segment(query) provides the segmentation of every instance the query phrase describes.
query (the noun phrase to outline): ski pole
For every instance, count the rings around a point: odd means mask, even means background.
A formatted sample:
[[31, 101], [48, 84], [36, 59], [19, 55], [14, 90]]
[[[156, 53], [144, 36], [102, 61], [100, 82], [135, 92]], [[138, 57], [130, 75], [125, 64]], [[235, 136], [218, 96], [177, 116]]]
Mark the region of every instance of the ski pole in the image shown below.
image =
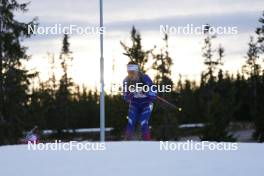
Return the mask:
[[158, 99], [165, 103], [178, 110], [179, 111], [183, 110], [181, 109], [183, 108], [179, 108], [173, 104], [169, 102], [163, 98], [159, 96], [157, 96]]

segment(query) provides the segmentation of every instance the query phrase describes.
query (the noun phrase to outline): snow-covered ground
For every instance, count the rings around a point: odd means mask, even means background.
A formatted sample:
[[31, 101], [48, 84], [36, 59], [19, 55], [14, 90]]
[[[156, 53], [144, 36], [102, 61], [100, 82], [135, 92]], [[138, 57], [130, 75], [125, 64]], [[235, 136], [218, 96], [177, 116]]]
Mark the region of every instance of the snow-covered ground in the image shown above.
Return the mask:
[[[264, 172], [264, 154], [264, 144], [244, 143], [239, 143], [237, 151], [212, 151], [208, 150], [200, 151], [195, 150], [191, 151], [160, 151], [160, 142], [107, 142], [105, 151], [88, 151], [84, 150], [80, 151], [75, 150], [71, 151], [29, 151], [26, 145], [0, 146], [0, 176], [78, 176], [167, 176], [231, 176], [235, 175], [244, 176], [263, 176]], [[175, 141], [174, 145], [178, 144]]]

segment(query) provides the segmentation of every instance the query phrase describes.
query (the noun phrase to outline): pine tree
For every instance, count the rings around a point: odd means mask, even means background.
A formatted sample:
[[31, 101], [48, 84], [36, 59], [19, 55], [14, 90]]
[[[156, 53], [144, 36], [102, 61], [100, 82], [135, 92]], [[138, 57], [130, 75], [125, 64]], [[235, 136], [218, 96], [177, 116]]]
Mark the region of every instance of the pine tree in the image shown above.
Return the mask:
[[[164, 41], [165, 45], [160, 51], [158, 54], [156, 54], [152, 52], [152, 54], [154, 61], [152, 67], [152, 69], [156, 71], [156, 75], [154, 81], [154, 83], [160, 86], [166, 86], [170, 85], [172, 90], [173, 86], [173, 82], [171, 79], [171, 67], [173, 64], [172, 59], [169, 55], [168, 47], [168, 36], [165, 32], [164, 37]], [[167, 109], [170, 108], [166, 106], [162, 103], [158, 103], [157, 106], [157, 110], [163, 122], [160, 124], [164, 124], [163, 125], [159, 125], [161, 129], [161, 137], [158, 137], [164, 140], [174, 139], [178, 138], [176, 137], [177, 129], [177, 120], [175, 117], [175, 113], [172, 113], [174, 112]], [[171, 92], [160, 92], [159, 95], [160, 96], [168, 100], [169, 101], [171, 101], [172, 96]]]
[[243, 65], [243, 71], [246, 75], [254, 77], [258, 77], [259, 76], [261, 71], [261, 67], [259, 59], [259, 49], [257, 45], [257, 42], [255, 42], [253, 37], [250, 37], [250, 42], [248, 44], [249, 48], [248, 49], [247, 54], [245, 58], [246, 58], [246, 63], [247, 64]]
[[251, 41], [249, 45], [249, 50], [247, 56], [247, 61], [246, 66], [251, 67], [251, 69], [250, 84], [253, 89], [253, 103], [252, 114], [254, 117], [255, 126], [256, 130], [255, 131], [254, 136], [259, 142], [263, 142], [264, 140], [264, 112], [263, 108], [264, 104], [263, 105], [264, 94], [263, 90], [264, 86], [264, 80], [263, 82], [264, 72], [264, 68], [261, 67], [264, 61], [264, 56], [263, 58], [264, 50], [264, 10], [262, 14], [262, 15], [259, 19], [260, 26], [255, 31], [257, 35], [257, 41], [255, 42]]
[[250, 42], [248, 43], [249, 47], [246, 57], [246, 63], [243, 67], [243, 72], [248, 76], [248, 80], [251, 98], [250, 97], [251, 105], [251, 115], [253, 118], [255, 123], [256, 129], [254, 136], [257, 140], [262, 141], [264, 141], [264, 130], [263, 126], [264, 122], [264, 118], [262, 109], [262, 101], [261, 99], [262, 93], [259, 88], [260, 88], [262, 84], [261, 75], [262, 72], [260, 56], [261, 50], [261, 46], [260, 48], [259, 43], [261, 40], [261, 35], [259, 35], [259, 37], [258, 41], [254, 41], [254, 37], [250, 37]]
[[166, 34], [164, 34], [164, 39], [163, 39], [165, 43], [165, 47], [164, 47], [161, 49], [159, 54], [153, 54], [153, 51], [152, 53], [154, 61], [153, 66], [152, 64], [152, 69], [156, 71], [157, 72], [154, 80], [156, 84], [166, 85], [170, 85], [173, 86], [173, 83], [170, 77], [171, 77], [171, 68], [173, 64], [172, 59], [169, 55], [168, 48], [168, 35]]
[[67, 34], [64, 34], [63, 43], [61, 53], [60, 55], [61, 67], [63, 71], [63, 74], [59, 82], [59, 86], [55, 96], [56, 98], [56, 102], [57, 118], [56, 116], [57, 128], [58, 132], [61, 132], [61, 129], [65, 128], [69, 128], [72, 120], [71, 106], [70, 106], [72, 98], [72, 92], [73, 84], [72, 80], [69, 76], [68, 73], [69, 65], [73, 58], [72, 59], [70, 48], [69, 38]]
[[212, 40], [216, 38], [216, 35], [212, 35], [211, 33], [211, 29], [209, 24], [207, 24], [206, 26], [205, 24], [204, 32], [205, 36], [204, 43], [203, 49], [202, 47], [203, 52], [202, 56], [205, 58], [204, 63], [207, 67], [207, 71], [204, 74], [204, 78], [208, 80], [209, 82], [214, 80], [215, 79], [215, 75], [214, 74], [216, 70], [218, 67], [219, 66], [223, 64], [222, 61], [223, 56], [224, 52], [224, 49], [220, 44], [219, 47], [217, 50], [219, 52], [217, 52], [219, 57], [215, 58], [214, 57], [214, 50], [212, 47]]
[[23, 61], [26, 61], [31, 58], [26, 54], [26, 47], [21, 45], [21, 40], [30, 37], [31, 35], [28, 31], [28, 25], [35, 25], [36, 21], [35, 19], [27, 23], [25, 23], [18, 21], [14, 18], [14, 13], [18, 11], [23, 13], [27, 11], [27, 7], [28, 3], [21, 3], [21, 4], [14, 0], [0, 0], [0, 124], [2, 127], [0, 133], [0, 144], [5, 143], [16, 143], [18, 138], [22, 134], [23, 122], [23, 118], [25, 118], [27, 105], [29, 96], [29, 89], [30, 79], [37, 75], [34, 73], [30, 73], [22, 64]]
[[141, 72], [145, 73], [146, 71], [145, 65], [148, 61], [148, 56], [151, 51], [151, 50], [146, 51], [142, 48], [142, 44], [141, 41], [142, 41], [140, 33], [138, 32], [134, 26], [133, 25], [131, 32], [131, 37], [130, 37], [132, 42], [132, 46], [130, 47], [125, 44], [122, 42], [120, 42], [125, 51], [124, 55], [128, 56], [130, 60], [135, 62], [139, 65]]
[[260, 27], [257, 27], [256, 32], [258, 38], [257, 43], [258, 41], [259, 47], [261, 52], [264, 53], [264, 12], [263, 10], [262, 17], [259, 18], [259, 21], [261, 25]]
[[[206, 72], [202, 73], [200, 89], [200, 102], [202, 105], [202, 109], [203, 114], [200, 114], [205, 117], [206, 125], [202, 131], [201, 140], [223, 141], [227, 141], [234, 140], [230, 134], [229, 136], [227, 129], [232, 118], [233, 114], [233, 96], [234, 92], [232, 87], [226, 85], [222, 70], [220, 68], [221, 65], [223, 65], [224, 49], [221, 45], [215, 50], [212, 46], [212, 40], [217, 37], [215, 35], [211, 35], [210, 26], [206, 24], [204, 31], [204, 33], [206, 36], [204, 40], [203, 55], [201, 55], [205, 58], [204, 63], [207, 67]], [[215, 56], [215, 51], [217, 51], [217, 56]], [[218, 70], [218, 76], [216, 74]]]

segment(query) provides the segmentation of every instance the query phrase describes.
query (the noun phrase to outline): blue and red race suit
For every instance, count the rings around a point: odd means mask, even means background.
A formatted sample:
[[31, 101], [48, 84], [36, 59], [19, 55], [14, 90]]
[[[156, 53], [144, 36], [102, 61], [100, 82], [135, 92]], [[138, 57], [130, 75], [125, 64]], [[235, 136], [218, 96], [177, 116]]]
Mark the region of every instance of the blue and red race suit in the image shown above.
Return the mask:
[[[129, 140], [133, 139], [136, 123], [139, 122], [141, 127], [141, 132], [143, 140], [150, 140], [151, 138], [149, 127], [148, 123], [150, 118], [153, 106], [153, 102], [154, 102], [157, 96], [157, 92], [154, 86], [152, 81], [148, 75], [140, 73], [138, 81], [131, 81], [127, 76], [123, 82], [123, 92], [124, 100], [129, 103], [128, 122], [126, 132], [126, 136]], [[137, 87], [134, 85], [138, 85], [138, 87], [145, 87], [145, 89], [143, 90], [137, 89], [133, 91], [128, 87], [132, 88], [132, 86]]]

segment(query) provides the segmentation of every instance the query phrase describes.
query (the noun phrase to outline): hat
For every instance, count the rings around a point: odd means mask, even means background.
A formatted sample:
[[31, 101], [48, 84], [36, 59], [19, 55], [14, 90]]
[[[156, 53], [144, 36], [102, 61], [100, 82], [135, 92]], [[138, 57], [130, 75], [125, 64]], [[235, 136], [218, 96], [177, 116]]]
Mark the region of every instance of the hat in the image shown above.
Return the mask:
[[139, 66], [136, 64], [128, 64], [127, 67], [127, 71], [139, 71]]

